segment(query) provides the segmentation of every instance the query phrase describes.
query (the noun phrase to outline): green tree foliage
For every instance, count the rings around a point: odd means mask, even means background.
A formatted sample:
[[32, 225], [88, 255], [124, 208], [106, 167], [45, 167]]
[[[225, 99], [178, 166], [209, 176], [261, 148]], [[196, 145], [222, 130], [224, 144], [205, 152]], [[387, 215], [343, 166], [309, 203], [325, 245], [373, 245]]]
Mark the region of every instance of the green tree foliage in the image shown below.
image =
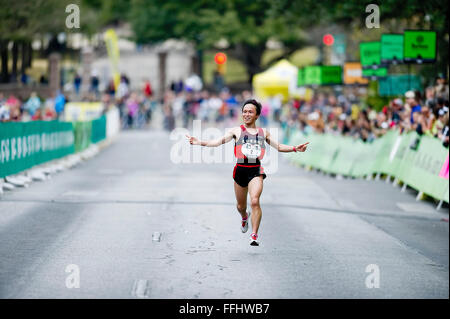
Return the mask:
[[287, 18], [284, 13], [274, 7], [276, 2], [268, 0], [257, 0], [253, 1], [239, 0], [205, 0], [193, 1], [171, 0], [164, 1], [154, 0], [131, 0], [130, 21], [136, 36], [136, 41], [142, 43], [153, 43], [165, 40], [169, 38], [176, 38], [191, 41], [200, 49], [214, 47], [220, 39], [224, 39], [229, 43], [232, 54], [246, 65], [250, 81], [253, 75], [261, 71], [261, 59], [268, 40], [273, 39], [285, 44], [286, 50], [301, 48], [305, 43], [301, 29], [297, 23], [289, 23], [289, 19], [293, 22], [293, 17]]

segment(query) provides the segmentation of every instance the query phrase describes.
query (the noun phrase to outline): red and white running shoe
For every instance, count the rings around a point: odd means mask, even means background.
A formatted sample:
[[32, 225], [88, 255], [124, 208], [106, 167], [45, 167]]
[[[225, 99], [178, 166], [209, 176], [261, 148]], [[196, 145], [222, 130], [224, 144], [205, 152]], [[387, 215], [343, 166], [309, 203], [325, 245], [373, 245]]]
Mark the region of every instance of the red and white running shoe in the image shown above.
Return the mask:
[[250, 245], [253, 246], [259, 246], [258, 235], [254, 233], [252, 233], [251, 236], [250, 241]]
[[242, 219], [241, 225], [241, 229], [242, 233], [246, 233], [248, 229], [248, 225], [250, 218], [251, 213], [247, 212], [247, 217], [246, 219]]

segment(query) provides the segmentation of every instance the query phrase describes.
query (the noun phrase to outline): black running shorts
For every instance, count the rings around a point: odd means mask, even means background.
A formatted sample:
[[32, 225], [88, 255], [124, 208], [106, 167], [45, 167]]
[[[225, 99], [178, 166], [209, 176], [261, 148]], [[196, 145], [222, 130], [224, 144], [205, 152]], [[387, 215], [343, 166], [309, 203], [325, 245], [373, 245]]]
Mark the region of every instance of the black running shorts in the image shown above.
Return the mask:
[[264, 172], [263, 167], [259, 165], [258, 166], [252, 165], [254, 166], [246, 165], [236, 164], [233, 171], [233, 178], [237, 184], [241, 186], [242, 187], [247, 187], [250, 180], [257, 176], [263, 176], [263, 179], [266, 178], [266, 174]]

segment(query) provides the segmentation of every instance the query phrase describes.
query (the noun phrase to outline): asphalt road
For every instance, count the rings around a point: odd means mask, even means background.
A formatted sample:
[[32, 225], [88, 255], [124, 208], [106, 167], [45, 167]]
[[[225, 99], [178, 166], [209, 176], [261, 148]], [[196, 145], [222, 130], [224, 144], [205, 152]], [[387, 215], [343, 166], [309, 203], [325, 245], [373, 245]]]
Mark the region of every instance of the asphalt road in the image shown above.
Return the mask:
[[233, 163], [211, 164], [175, 164], [170, 160], [171, 141], [167, 132], [155, 131], [123, 132], [115, 142], [95, 157], [70, 170], [54, 175], [50, 181], [32, 183], [29, 187], [6, 192], [0, 199], [0, 298], [449, 298], [449, 237], [448, 210], [437, 211], [432, 203], [415, 201], [415, 194], [410, 191], [404, 193], [383, 181], [344, 179], [340, 180], [315, 172], [308, 172], [292, 165], [280, 154], [277, 172], [265, 179], [261, 202], [263, 214], [260, 232], [261, 247], [249, 246], [249, 235], [240, 232], [240, 216], [235, 207], [232, 173]]

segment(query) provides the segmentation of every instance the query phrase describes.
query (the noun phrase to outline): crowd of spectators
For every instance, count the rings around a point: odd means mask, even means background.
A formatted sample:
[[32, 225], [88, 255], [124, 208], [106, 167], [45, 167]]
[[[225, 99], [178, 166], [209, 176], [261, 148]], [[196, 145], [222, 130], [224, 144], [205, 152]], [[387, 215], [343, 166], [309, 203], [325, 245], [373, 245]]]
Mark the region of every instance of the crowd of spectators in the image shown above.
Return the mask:
[[[270, 121], [277, 122], [283, 127], [295, 127], [307, 134], [311, 132], [348, 136], [359, 138], [365, 142], [370, 142], [383, 135], [389, 130], [398, 130], [402, 132], [415, 131], [420, 135], [432, 136], [441, 140], [447, 148], [449, 144], [449, 89], [445, 79], [441, 76], [436, 79], [435, 84], [426, 88], [425, 92], [407, 91], [404, 96], [391, 99], [387, 105], [378, 110], [361, 102], [361, 98], [351, 94], [327, 94], [317, 91], [309, 101], [292, 99], [282, 104], [282, 95], [276, 95], [262, 101], [262, 108], [259, 120], [259, 126], [268, 126]], [[135, 91], [130, 90], [130, 81], [127, 76], [122, 75], [117, 89], [112, 79], [102, 93], [96, 91], [97, 85], [91, 86], [90, 94], [82, 100], [97, 100], [97, 93], [104, 105], [117, 104], [121, 116], [123, 129], [148, 127], [154, 111], [158, 109], [162, 113], [163, 128], [170, 131], [177, 127], [191, 128], [195, 119], [201, 119], [203, 126], [231, 126], [240, 121], [240, 108], [244, 100], [252, 97], [252, 93], [246, 90], [234, 95], [226, 88], [219, 92], [204, 90], [194, 90], [184, 85], [183, 81], [173, 82], [166, 91], [162, 99], [156, 98], [148, 79], [143, 79], [141, 90]], [[59, 119], [69, 98], [61, 93], [46, 99], [40, 99], [35, 92], [26, 100], [22, 101], [13, 96], [6, 97], [0, 91], [0, 121], [19, 121], [50, 120]]]
[[240, 111], [240, 107], [244, 100], [251, 97], [251, 92], [245, 91], [235, 95], [231, 94], [229, 90], [225, 89], [218, 93], [214, 91], [203, 90], [196, 92], [188, 90], [178, 91], [171, 89], [166, 91], [163, 100], [164, 128], [170, 130], [177, 126], [188, 128], [192, 126], [192, 122], [195, 118], [201, 120], [203, 126], [223, 126], [239, 120]]
[[354, 96], [316, 94], [314, 98], [308, 102], [292, 100], [283, 106], [281, 119], [287, 125], [297, 127], [305, 133], [313, 132], [349, 136], [359, 138], [365, 142], [370, 142], [384, 134], [389, 130], [398, 130], [402, 132], [415, 131], [420, 135], [426, 135], [438, 138], [442, 141], [444, 146], [449, 147], [449, 92], [448, 85], [443, 77], [438, 77], [434, 86], [427, 87], [424, 93], [417, 91], [407, 91], [404, 96], [392, 99], [379, 112], [369, 105], [364, 107], [360, 101]]
[[44, 120], [48, 121], [57, 119], [61, 117], [63, 113], [65, 105], [68, 99], [63, 93], [54, 94], [49, 98], [45, 99], [38, 96], [36, 92], [32, 92], [28, 99], [22, 100], [13, 95], [6, 97], [4, 93], [0, 92], [0, 122], [17, 121], [25, 122], [29, 121]]

